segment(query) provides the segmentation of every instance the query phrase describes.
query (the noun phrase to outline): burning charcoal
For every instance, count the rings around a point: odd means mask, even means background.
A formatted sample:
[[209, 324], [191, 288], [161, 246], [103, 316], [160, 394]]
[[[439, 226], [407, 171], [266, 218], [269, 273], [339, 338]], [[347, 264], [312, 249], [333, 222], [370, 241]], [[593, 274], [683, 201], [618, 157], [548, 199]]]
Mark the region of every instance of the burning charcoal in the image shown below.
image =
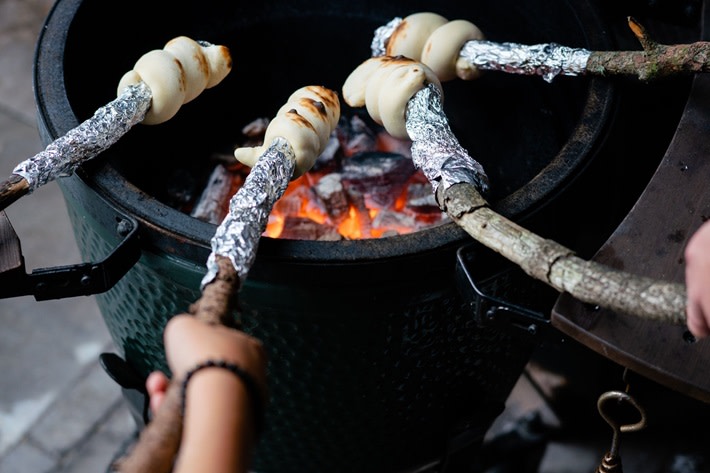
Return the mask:
[[263, 137], [270, 122], [270, 118], [262, 118], [264, 117], [256, 119], [242, 128], [242, 134], [250, 138], [263, 138]]
[[348, 214], [349, 206], [348, 199], [343, 187], [341, 180], [341, 175], [337, 173], [332, 173], [322, 177], [313, 187], [313, 191], [323, 205], [323, 210], [329, 217], [331, 221], [338, 223], [344, 219]]
[[372, 223], [372, 227], [383, 236], [394, 236], [394, 235], [410, 233], [416, 227], [416, 223], [414, 217], [410, 215], [406, 215], [395, 211], [385, 209], [378, 212]]
[[313, 171], [320, 171], [327, 168], [335, 169], [337, 165], [337, 154], [340, 149], [340, 142], [335, 132], [333, 132], [330, 137], [323, 151], [316, 160], [312, 168]]
[[218, 164], [213, 170], [201, 195], [191, 212], [191, 216], [210, 223], [219, 224], [227, 213], [228, 207], [228, 202], [232, 194], [233, 184], [233, 176], [224, 165]]
[[305, 240], [336, 241], [342, 240], [342, 236], [338, 233], [337, 229], [326, 224], [320, 224], [312, 220], [305, 217], [294, 217], [290, 216], [285, 219], [283, 229], [278, 238]]
[[267, 128], [270, 122], [270, 118], [257, 118], [242, 128], [241, 133], [247, 138], [244, 143], [241, 143], [240, 146], [246, 147], [259, 146], [263, 144], [263, 139]]
[[377, 150], [387, 152], [399, 154], [411, 160], [411, 147], [412, 143], [411, 140], [397, 138], [382, 130], [377, 134], [376, 143]]
[[411, 160], [398, 154], [381, 152], [364, 152], [356, 155], [343, 162], [342, 181], [345, 186], [356, 190], [364, 195], [370, 208], [382, 209], [391, 207], [401, 193], [407, 181], [416, 171]]
[[346, 117], [341, 117], [336, 131], [343, 153], [345, 157], [350, 157], [358, 153], [368, 151], [374, 151], [376, 148], [376, 135], [368, 125], [357, 115], [353, 115], [349, 122]]
[[406, 208], [418, 213], [442, 213], [437, 203], [430, 183], [420, 183], [416, 182], [409, 185], [407, 189]]
[[350, 203], [350, 207], [347, 218], [338, 226], [339, 230], [342, 235], [349, 239], [368, 238], [371, 236], [371, 219], [369, 211], [366, 205], [366, 201], [365, 196], [356, 189], [349, 187], [344, 187]]
[[452, 219], [444, 212], [432, 212], [430, 213], [421, 213], [415, 215], [415, 226], [413, 229], [414, 231], [418, 231], [448, 222]]
[[309, 202], [311, 191], [308, 187], [303, 185], [295, 186], [292, 185], [282, 197], [277, 201], [272, 210], [272, 214], [282, 216], [286, 218], [297, 215], [303, 207], [305, 202]]
[[225, 166], [229, 166], [237, 160], [235, 160], [233, 152], [213, 152], [208, 159], [212, 162], [220, 164]]

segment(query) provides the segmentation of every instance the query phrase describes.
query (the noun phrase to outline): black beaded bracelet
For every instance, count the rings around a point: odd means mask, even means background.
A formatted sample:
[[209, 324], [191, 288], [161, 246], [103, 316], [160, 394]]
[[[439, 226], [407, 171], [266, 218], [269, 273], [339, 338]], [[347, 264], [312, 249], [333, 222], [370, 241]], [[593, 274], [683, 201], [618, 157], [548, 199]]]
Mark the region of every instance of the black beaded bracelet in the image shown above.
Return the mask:
[[200, 363], [186, 373], [185, 377], [182, 383], [181, 398], [182, 412], [184, 417], [186, 401], [186, 393], [188, 382], [194, 374], [203, 369], [215, 367], [225, 369], [236, 375], [243, 383], [245, 387], [252, 404], [254, 413], [256, 438], [258, 438], [262, 432], [264, 419], [264, 411], [263, 400], [260, 389], [254, 378], [247, 372], [235, 364], [222, 360], [207, 360]]

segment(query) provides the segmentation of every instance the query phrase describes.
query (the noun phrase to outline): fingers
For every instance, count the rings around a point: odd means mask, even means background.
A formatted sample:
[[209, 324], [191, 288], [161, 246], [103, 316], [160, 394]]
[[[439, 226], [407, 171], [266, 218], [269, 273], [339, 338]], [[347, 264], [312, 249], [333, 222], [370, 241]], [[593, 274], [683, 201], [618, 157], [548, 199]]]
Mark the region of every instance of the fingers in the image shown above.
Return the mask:
[[688, 329], [697, 340], [710, 335], [710, 223], [705, 223], [692, 235], [684, 251], [685, 267], [685, 277], [687, 293], [686, 313]]
[[164, 373], [157, 371], [150, 373], [146, 381], [146, 389], [148, 393], [150, 402], [150, 408], [153, 413], [157, 412], [165, 397], [165, 393], [169, 384], [169, 379]]
[[261, 342], [255, 338], [243, 332], [219, 325], [210, 325], [190, 315], [181, 314], [172, 318], [166, 326], [164, 333], [164, 341], [167, 360], [174, 377], [179, 380], [184, 376], [186, 372], [198, 364], [208, 360], [222, 360], [236, 364], [247, 371], [263, 385], [266, 386], [266, 353]]
[[[710, 296], [706, 296], [704, 301], [701, 299], [689, 297], [686, 308], [687, 324], [688, 329], [695, 338], [699, 340], [710, 335]], [[703, 307], [708, 308], [708, 311], [703, 310]]]

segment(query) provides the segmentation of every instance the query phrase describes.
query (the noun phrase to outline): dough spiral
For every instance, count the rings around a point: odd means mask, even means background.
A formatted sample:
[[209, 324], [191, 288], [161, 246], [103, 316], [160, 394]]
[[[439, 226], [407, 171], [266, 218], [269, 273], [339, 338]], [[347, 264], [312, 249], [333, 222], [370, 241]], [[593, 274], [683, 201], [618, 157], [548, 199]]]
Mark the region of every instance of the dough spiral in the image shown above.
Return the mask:
[[241, 147], [234, 150], [235, 158], [244, 164], [252, 167], [276, 137], [281, 137], [287, 140], [293, 149], [296, 156], [296, 164], [293, 179], [297, 178], [309, 170], [323, 150], [332, 132], [336, 127], [340, 117], [340, 102], [336, 92], [321, 86], [307, 86], [296, 90], [279, 110], [266, 129], [263, 146], [253, 147]]
[[391, 135], [398, 138], [408, 138], [405, 116], [408, 101], [421, 89], [428, 84], [434, 84], [441, 90], [441, 84], [435, 73], [425, 65], [417, 61], [401, 56], [395, 57], [382, 56], [370, 58], [358, 66], [348, 77], [343, 86], [343, 100], [352, 107], [366, 107], [372, 119], [385, 127], [386, 131]]
[[484, 39], [484, 35], [477, 26], [466, 20], [457, 20], [449, 21], [444, 17], [438, 14], [429, 12], [421, 12], [406, 16], [393, 32], [387, 41], [386, 56], [395, 56], [402, 55], [421, 62], [433, 70], [436, 74], [440, 81], [444, 82], [458, 77], [465, 80], [470, 80], [479, 76], [481, 71], [466, 61], [459, 60], [459, 54], [462, 48], [467, 41]]
[[117, 88], [117, 94], [120, 95], [124, 88], [142, 81], [148, 85], [152, 93], [151, 105], [142, 123], [147, 124], [157, 124], [165, 122], [174, 116], [182, 105], [194, 99], [204, 90], [212, 87], [222, 81], [233, 67], [229, 50], [226, 46], [214, 45], [208, 43], [195, 41], [185, 36], [180, 36], [169, 41], [162, 50], [151, 50], [138, 59], [133, 68], [122, 77]]

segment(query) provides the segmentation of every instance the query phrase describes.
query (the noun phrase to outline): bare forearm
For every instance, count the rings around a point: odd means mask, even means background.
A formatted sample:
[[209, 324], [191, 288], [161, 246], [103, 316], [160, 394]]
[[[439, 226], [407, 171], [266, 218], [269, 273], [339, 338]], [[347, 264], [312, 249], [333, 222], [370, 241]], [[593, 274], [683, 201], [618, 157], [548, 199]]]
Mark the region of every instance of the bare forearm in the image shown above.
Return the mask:
[[196, 373], [189, 382], [185, 395], [186, 403], [182, 445], [174, 471], [176, 473], [193, 473], [203, 471], [233, 473], [248, 473], [254, 444], [254, 423], [252, 407], [243, 383], [237, 376], [223, 369], [212, 368]]

